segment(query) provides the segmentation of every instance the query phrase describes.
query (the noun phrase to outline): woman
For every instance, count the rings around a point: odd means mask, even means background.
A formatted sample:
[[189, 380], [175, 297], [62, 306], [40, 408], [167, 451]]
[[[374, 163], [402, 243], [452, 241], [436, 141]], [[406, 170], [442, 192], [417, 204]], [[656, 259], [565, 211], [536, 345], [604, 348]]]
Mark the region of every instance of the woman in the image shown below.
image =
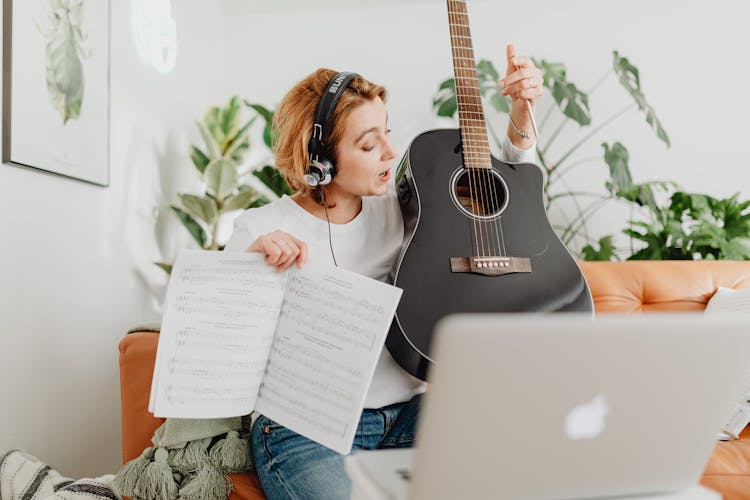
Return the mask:
[[[327, 262], [384, 281], [402, 243], [403, 223], [391, 176], [396, 152], [388, 137], [385, 88], [359, 77], [351, 81], [335, 106], [330, 124], [322, 138], [336, 165], [336, 173], [329, 185], [313, 188], [303, 179], [310, 161], [308, 147], [317, 107], [324, 90], [337, 72], [321, 68], [294, 86], [283, 99], [275, 115], [277, 167], [295, 192], [263, 207], [248, 210], [236, 219], [234, 231], [224, 250], [263, 253], [268, 264], [282, 271], [295, 264], [301, 268], [310, 256], [314, 262]], [[259, 479], [269, 499], [349, 499], [351, 486], [343, 467], [343, 456], [293, 432], [260, 414], [253, 424], [251, 442], [253, 457]], [[365, 403], [352, 451], [413, 445], [420, 396], [426, 386], [399, 367], [384, 348], [377, 366]], [[542, 93], [542, 75], [529, 58], [516, 55], [514, 46], [508, 45], [506, 52], [509, 69], [499, 83], [503, 94], [512, 97], [511, 121], [503, 149], [504, 160], [534, 162], [535, 155], [531, 121], [525, 101], [535, 102]]]

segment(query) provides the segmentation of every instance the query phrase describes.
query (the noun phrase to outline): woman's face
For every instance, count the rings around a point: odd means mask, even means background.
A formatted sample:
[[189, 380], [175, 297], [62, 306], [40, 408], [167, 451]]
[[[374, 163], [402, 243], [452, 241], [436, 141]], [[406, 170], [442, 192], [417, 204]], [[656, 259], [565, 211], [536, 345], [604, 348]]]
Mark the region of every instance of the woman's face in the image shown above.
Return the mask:
[[361, 196], [382, 195], [387, 192], [392, 166], [391, 160], [397, 155], [388, 137], [387, 114], [383, 101], [377, 97], [365, 102], [352, 110], [346, 120], [344, 131], [337, 147], [337, 172], [332, 183], [345, 192]]

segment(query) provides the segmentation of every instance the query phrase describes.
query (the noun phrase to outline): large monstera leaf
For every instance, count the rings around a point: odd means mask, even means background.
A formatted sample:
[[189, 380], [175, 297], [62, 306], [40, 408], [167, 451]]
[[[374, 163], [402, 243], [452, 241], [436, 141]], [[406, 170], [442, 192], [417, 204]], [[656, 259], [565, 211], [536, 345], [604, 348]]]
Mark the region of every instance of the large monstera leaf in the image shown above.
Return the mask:
[[613, 51], [613, 67], [620, 83], [633, 98], [638, 106], [640, 111], [644, 113], [647, 122], [656, 133], [659, 138], [669, 147], [671, 143], [669, 138], [661, 123], [657, 117], [654, 108], [647, 102], [640, 86], [639, 70], [626, 58], [621, 56], [617, 51]]
[[565, 116], [573, 120], [582, 126], [590, 125], [591, 121], [591, 115], [588, 100], [588, 95], [580, 90], [571, 82], [567, 78], [565, 66], [561, 63], [549, 62], [543, 59], [539, 60], [534, 59], [535, 65], [543, 71], [543, 85], [550, 90], [556, 104]]
[[83, 16], [83, 0], [48, 0], [47, 7], [50, 26], [48, 30], [44, 35], [47, 41], [46, 50], [46, 78], [49, 98], [53, 107], [60, 115], [64, 124], [73, 119], [77, 119], [80, 115], [84, 92], [83, 59], [88, 56], [82, 45], [84, 38], [81, 27]]

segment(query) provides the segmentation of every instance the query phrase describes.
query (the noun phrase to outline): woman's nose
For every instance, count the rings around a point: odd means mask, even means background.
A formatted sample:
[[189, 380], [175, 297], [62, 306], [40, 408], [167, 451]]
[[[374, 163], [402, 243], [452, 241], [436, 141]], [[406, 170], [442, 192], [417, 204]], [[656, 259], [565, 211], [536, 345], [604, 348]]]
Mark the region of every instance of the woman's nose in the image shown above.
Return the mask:
[[389, 160], [393, 159], [396, 155], [397, 153], [390, 140], [387, 136], [386, 138], [386, 147], [384, 151], [384, 160]]

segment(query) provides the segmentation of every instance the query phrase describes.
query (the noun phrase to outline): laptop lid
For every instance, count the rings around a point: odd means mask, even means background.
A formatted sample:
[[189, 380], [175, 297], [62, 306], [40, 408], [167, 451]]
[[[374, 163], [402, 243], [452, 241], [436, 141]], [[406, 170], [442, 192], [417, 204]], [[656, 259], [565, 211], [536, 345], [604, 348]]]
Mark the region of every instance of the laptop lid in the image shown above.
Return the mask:
[[431, 383], [420, 417], [411, 498], [506, 498], [519, 499], [600, 497], [686, 489], [698, 482], [715, 442], [714, 438], [738, 399], [750, 362], [750, 331], [747, 318], [706, 316], [700, 314], [607, 316], [594, 319], [575, 315], [469, 314], [446, 317], [436, 328], [435, 365], [428, 377]]

